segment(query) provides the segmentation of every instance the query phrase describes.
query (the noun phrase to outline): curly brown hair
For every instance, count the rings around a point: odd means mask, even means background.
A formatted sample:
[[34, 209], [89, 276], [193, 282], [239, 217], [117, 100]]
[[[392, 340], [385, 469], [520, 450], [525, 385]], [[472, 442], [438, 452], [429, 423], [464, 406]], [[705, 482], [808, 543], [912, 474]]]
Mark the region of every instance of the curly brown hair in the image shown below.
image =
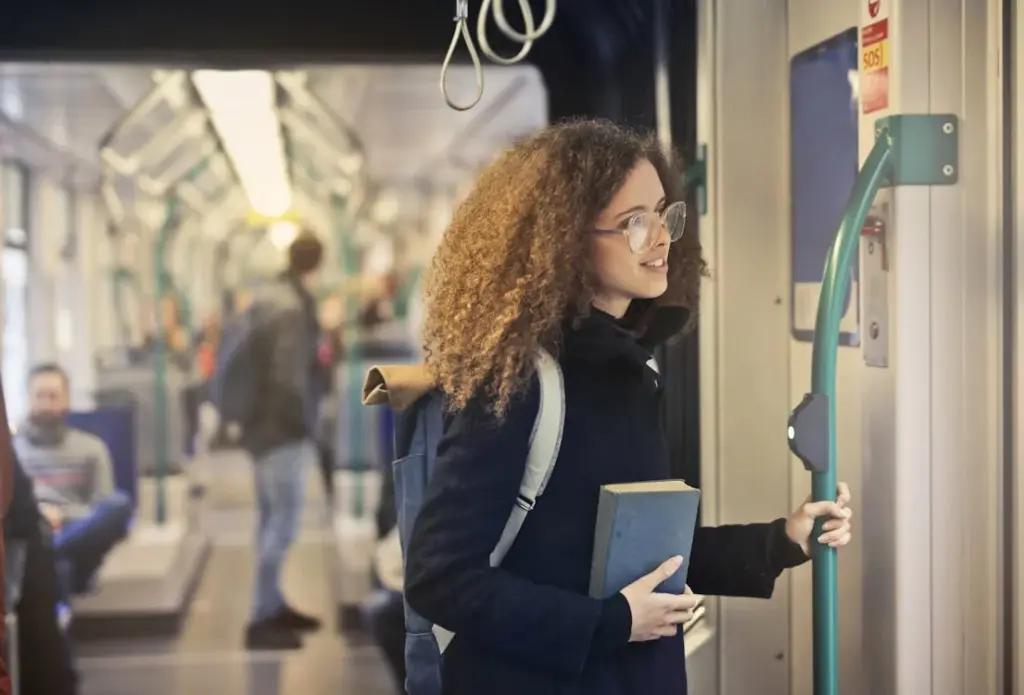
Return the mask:
[[[685, 198], [684, 180], [673, 156], [652, 137], [634, 133], [610, 122], [586, 120], [563, 123], [546, 128], [509, 148], [484, 170], [468, 197], [458, 206], [434, 256], [424, 286], [426, 316], [422, 334], [428, 368], [448, 398], [449, 409], [460, 410], [476, 395], [487, 399], [490, 412], [500, 420], [532, 376], [534, 355], [540, 346], [558, 355], [564, 326], [588, 316], [596, 287], [591, 262], [592, 227], [631, 171], [645, 158], [657, 169], [669, 204]], [[687, 234], [670, 249], [669, 291], [655, 302], [647, 304], [651, 311], [629, 312], [640, 334], [656, 305], [682, 306], [696, 314], [701, 277], [706, 271], [697, 234]]]

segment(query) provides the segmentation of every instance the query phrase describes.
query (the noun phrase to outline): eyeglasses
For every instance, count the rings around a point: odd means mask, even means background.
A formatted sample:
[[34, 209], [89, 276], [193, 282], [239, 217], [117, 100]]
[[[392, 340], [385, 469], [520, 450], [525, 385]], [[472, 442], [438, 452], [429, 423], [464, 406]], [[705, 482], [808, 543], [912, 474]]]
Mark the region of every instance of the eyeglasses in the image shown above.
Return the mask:
[[635, 254], [644, 253], [651, 250], [656, 244], [659, 236], [659, 223], [668, 232], [670, 243], [677, 241], [682, 237], [685, 231], [686, 215], [686, 204], [682, 200], [669, 205], [661, 214], [650, 211], [639, 212], [630, 216], [616, 229], [594, 229], [595, 233], [605, 235], [622, 234], [626, 239], [630, 249]]

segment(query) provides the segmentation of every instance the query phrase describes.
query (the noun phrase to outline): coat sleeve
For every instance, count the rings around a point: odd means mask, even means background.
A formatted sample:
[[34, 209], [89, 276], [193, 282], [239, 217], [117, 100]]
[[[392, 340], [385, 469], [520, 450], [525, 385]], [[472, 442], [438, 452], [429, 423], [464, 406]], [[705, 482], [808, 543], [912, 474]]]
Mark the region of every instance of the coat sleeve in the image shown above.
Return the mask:
[[12, 477], [12, 499], [4, 519], [4, 531], [9, 539], [26, 540], [33, 537], [39, 532], [39, 527], [42, 520], [32, 482], [21, 465], [16, 450], [12, 447], [10, 451], [11, 455]]
[[518, 493], [525, 466], [529, 438], [540, 401], [536, 382], [527, 399], [513, 405], [502, 424], [495, 424], [479, 403], [471, 403], [465, 410], [448, 419], [426, 495], [408, 544], [404, 594], [410, 606], [424, 618], [457, 634], [456, 640], [466, 640], [498, 655], [529, 667], [569, 676], [579, 675], [590, 655], [609, 652], [628, 642], [632, 622], [626, 599], [620, 595], [604, 601], [555, 587], [535, 584], [489, 564], [489, 556], [500, 537]]
[[709, 595], [762, 598], [771, 598], [776, 579], [786, 569], [800, 565], [808, 560], [800, 546], [792, 542], [785, 533], [785, 518], [768, 523], [698, 528], [695, 533], [688, 576], [688, 584], [695, 593]]

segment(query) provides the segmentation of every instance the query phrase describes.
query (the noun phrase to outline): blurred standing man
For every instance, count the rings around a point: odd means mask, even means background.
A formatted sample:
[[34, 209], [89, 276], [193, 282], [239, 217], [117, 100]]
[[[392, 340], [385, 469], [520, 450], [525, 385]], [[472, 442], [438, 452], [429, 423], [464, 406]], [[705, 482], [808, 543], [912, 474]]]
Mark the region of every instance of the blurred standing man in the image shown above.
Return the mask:
[[288, 249], [288, 267], [277, 282], [257, 293], [252, 303], [233, 325], [224, 327], [214, 387], [214, 398], [224, 422], [236, 422], [242, 427], [241, 445], [252, 455], [258, 508], [257, 562], [252, 612], [245, 636], [246, 648], [276, 650], [302, 648], [301, 633], [319, 629], [320, 621], [293, 608], [285, 601], [280, 586], [282, 566], [301, 522], [306, 469], [316, 464], [318, 454], [312, 439], [320, 393], [317, 351], [319, 332], [315, 300], [311, 291], [323, 257], [323, 246], [315, 234], [302, 230]]

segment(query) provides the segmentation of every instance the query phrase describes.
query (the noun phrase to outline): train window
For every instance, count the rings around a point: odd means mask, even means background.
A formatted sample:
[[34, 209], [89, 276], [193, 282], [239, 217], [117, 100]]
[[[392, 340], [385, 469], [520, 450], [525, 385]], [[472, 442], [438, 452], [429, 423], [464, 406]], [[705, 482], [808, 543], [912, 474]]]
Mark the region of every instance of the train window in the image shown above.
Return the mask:
[[69, 354], [73, 345], [74, 328], [72, 318], [72, 313], [81, 295], [82, 276], [74, 268], [74, 207], [75, 197], [73, 191], [65, 185], [54, 189], [52, 233], [47, 234], [49, 240], [42, 253], [48, 256], [53, 253], [53, 261], [59, 270], [54, 278], [54, 311], [53, 316], [55, 345], [62, 361], [73, 362]]
[[61, 189], [64, 211], [64, 227], [60, 253], [62, 260], [71, 263], [77, 258], [77, 243], [79, 231], [77, 226], [78, 222], [78, 198], [74, 189], [68, 186]]
[[2, 171], [2, 207], [4, 243], [0, 257], [0, 275], [3, 298], [3, 331], [0, 367], [4, 384], [8, 419], [12, 422], [18, 422], [27, 410], [27, 375], [29, 364], [27, 306], [29, 257], [28, 252], [28, 171], [19, 163], [4, 163]]
[[28, 249], [29, 190], [28, 185], [28, 172], [25, 166], [18, 162], [5, 162], [2, 166], [2, 182], [0, 188], [3, 192], [2, 210], [4, 225], [4, 245], [17, 248]]
[[27, 373], [29, 368], [27, 306], [28, 255], [26, 250], [5, 246], [0, 253], [0, 272], [3, 278], [3, 320], [2, 375], [5, 391], [8, 418], [16, 423], [26, 412]]

